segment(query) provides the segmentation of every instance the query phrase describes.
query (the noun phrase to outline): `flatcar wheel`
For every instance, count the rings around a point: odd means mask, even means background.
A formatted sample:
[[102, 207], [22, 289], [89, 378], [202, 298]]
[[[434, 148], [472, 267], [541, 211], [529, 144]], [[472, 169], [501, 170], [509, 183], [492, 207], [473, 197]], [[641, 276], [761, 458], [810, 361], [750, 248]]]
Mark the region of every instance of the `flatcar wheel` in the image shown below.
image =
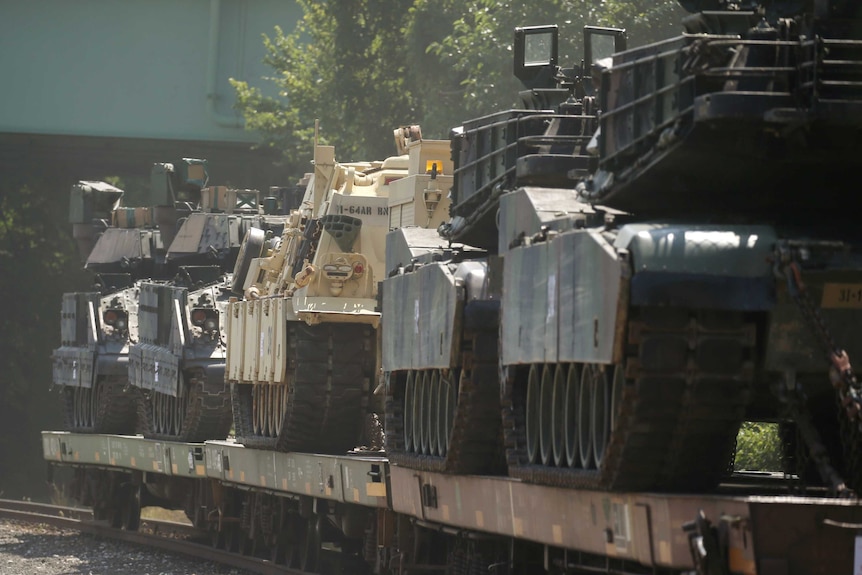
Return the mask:
[[433, 370], [429, 377], [429, 386], [427, 390], [428, 405], [427, 412], [428, 439], [429, 455], [439, 455], [438, 445], [438, 434], [439, 386], [439, 370]]
[[286, 566], [286, 551], [288, 543], [286, 532], [282, 529], [277, 529], [277, 532], [271, 537], [269, 549], [270, 553], [270, 561], [275, 565]]
[[210, 539], [211, 545], [214, 549], [226, 549], [226, 539], [225, 534], [223, 530], [219, 530], [217, 524], [215, 528], [211, 533]]
[[528, 459], [530, 463], [537, 463], [539, 459], [540, 425], [541, 389], [541, 383], [540, 374], [536, 364], [530, 366], [528, 377], [527, 386], [526, 409], [526, 428], [527, 450]]
[[577, 364], [572, 364], [569, 369], [566, 380], [566, 386], [564, 406], [564, 413], [566, 460], [567, 466], [573, 468], [579, 466], [579, 440], [578, 397], [580, 393], [580, 374]]
[[552, 409], [551, 421], [554, 465], [558, 467], [562, 466], [566, 460], [565, 447], [565, 434], [566, 430], [565, 411], [566, 366], [562, 364], [558, 364], [554, 370], [552, 398], [551, 397]]
[[129, 531], [136, 531], [140, 528], [141, 512], [141, 500], [140, 485], [128, 484], [122, 488], [123, 495], [122, 514], [122, 528]]
[[602, 461], [608, 441], [611, 403], [611, 390], [607, 378], [607, 371], [603, 369], [599, 372], [595, 373], [592, 379], [591, 402], [591, 423], [592, 445], [595, 463], [597, 468], [601, 466]]
[[301, 565], [302, 548], [303, 548], [306, 535], [306, 522], [298, 515], [294, 513], [289, 513], [285, 526], [282, 531], [286, 536], [285, 556], [284, 563], [288, 568], [299, 568]]
[[583, 367], [577, 409], [578, 416], [580, 465], [583, 469], [590, 469], [594, 466], [592, 427], [591, 421], [592, 393], [595, 387], [594, 378], [599, 377], [598, 366], [592, 364], [588, 364]]
[[317, 570], [319, 562], [321, 547], [321, 541], [320, 532], [323, 516], [317, 515], [307, 521], [305, 532], [305, 536], [300, 547], [300, 568], [304, 571], [308, 571], [313, 572]]
[[542, 370], [541, 376], [539, 414], [540, 447], [541, 463], [548, 466], [553, 460], [553, 382], [553, 366], [545, 365]]

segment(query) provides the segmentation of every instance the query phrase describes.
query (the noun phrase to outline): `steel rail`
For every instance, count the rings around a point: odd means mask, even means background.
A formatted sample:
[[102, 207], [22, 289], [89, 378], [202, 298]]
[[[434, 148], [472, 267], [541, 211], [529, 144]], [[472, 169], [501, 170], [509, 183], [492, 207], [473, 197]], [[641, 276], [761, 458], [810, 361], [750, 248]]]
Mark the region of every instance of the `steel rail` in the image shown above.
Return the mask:
[[60, 527], [158, 550], [221, 564], [261, 575], [294, 575], [305, 574], [302, 571], [275, 564], [267, 560], [226, 551], [185, 539], [162, 535], [158, 533], [175, 533], [185, 535], [204, 533], [186, 524], [167, 521], [148, 519], [142, 521], [142, 526], [148, 526], [154, 533], [146, 533], [113, 528], [103, 521], [93, 521], [91, 510], [24, 501], [0, 500], [0, 517], [30, 523], [37, 523]]

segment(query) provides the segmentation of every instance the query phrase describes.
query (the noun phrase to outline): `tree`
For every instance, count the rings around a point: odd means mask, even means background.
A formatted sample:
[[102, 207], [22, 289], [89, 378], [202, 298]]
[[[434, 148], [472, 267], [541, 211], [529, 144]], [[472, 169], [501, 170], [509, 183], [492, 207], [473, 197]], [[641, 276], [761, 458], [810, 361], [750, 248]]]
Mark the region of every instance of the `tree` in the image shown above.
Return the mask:
[[778, 424], [758, 422], [744, 422], [738, 434], [734, 468], [738, 470], [769, 471], [780, 471], [782, 467], [782, 454], [781, 443], [778, 428]]
[[279, 97], [266, 97], [258, 86], [232, 80], [237, 93], [237, 105], [246, 119], [248, 128], [262, 133], [263, 145], [281, 148], [287, 164], [298, 172], [309, 160], [315, 118], [321, 119], [324, 140], [335, 145], [341, 160], [380, 159], [392, 153], [391, 129], [403, 124], [421, 123], [425, 137], [447, 138], [450, 129], [469, 119], [513, 106], [520, 87], [512, 72], [512, 40], [514, 26], [557, 23], [561, 30], [561, 63], [568, 66], [580, 63], [583, 25], [629, 26], [631, 40], [640, 44], [674, 34], [683, 11], [674, 0], [647, 1], [599, 0], [400, 0], [322, 1], [300, 0], [305, 16], [289, 35], [276, 27], [274, 37], [265, 37], [266, 61], [275, 72], [268, 80], [274, 83]]
[[406, 86], [407, 63], [402, 44], [405, 21], [413, 2], [409, 0], [330, 0], [322, 2], [300, 0], [305, 15], [292, 33], [286, 34], [276, 26], [274, 38], [265, 37], [266, 61], [274, 70], [276, 75], [268, 78], [277, 86], [280, 98], [265, 97], [259, 89], [244, 82], [232, 81], [237, 93], [237, 106], [244, 114], [249, 128], [263, 133], [265, 145], [280, 147], [290, 165], [300, 167], [310, 158], [314, 121], [319, 118], [324, 128], [323, 137], [337, 146], [339, 157], [345, 159], [370, 159], [386, 157], [392, 153], [392, 129], [417, 115], [412, 93]]
[[56, 182], [44, 178], [26, 186], [5, 182], [0, 187], [0, 286], [4, 310], [0, 317], [0, 355], [3, 359], [3, 380], [0, 386], [0, 460], [7, 463], [0, 477], [0, 491], [8, 494], [33, 494], [33, 475], [39, 476], [44, 468], [40, 451], [39, 430], [60, 426], [60, 402], [56, 394], [49, 391], [52, 376], [50, 358], [52, 350], [59, 342], [60, 304], [62, 292], [82, 285], [78, 255], [68, 229], [68, 201], [56, 202]]

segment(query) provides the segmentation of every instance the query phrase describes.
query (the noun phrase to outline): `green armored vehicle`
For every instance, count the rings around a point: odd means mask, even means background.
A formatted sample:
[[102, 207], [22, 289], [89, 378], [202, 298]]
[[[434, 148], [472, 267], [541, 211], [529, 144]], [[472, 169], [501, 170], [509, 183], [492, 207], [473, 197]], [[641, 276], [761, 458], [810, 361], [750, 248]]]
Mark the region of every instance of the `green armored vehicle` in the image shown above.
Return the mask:
[[207, 177], [205, 160], [184, 159], [175, 174], [173, 164], [155, 164], [152, 169], [149, 207], [122, 206], [123, 191], [103, 182], [82, 181], [72, 187], [70, 198], [70, 221], [86, 269], [93, 274], [94, 291], [65, 294], [62, 305], [61, 346], [53, 354], [53, 385], [61, 387], [65, 406], [67, 430], [100, 433], [135, 433], [138, 394], [128, 387], [128, 367], [129, 349], [138, 340], [137, 322], [139, 283], [143, 278], [170, 278], [174, 272], [166, 260], [166, 247], [173, 239], [178, 220], [195, 209], [186, 201], [178, 201], [173, 192], [191, 194], [205, 184]]
[[524, 107], [468, 122], [451, 136], [455, 170], [450, 221], [439, 230], [446, 240], [482, 249], [417, 249], [403, 229], [390, 233], [386, 246], [405, 255], [383, 283], [383, 356], [388, 385], [387, 441], [391, 460], [401, 465], [455, 472], [494, 472], [505, 466], [513, 477], [555, 485], [622, 490], [700, 490], [713, 488], [729, 471], [739, 424], [746, 419], [774, 421], [800, 434], [796, 443], [810, 455], [810, 468], [788, 456], [789, 471], [803, 477], [817, 475], [836, 492], [862, 484], [858, 466], [858, 387], [845, 359], [862, 350], [854, 335], [862, 311], [855, 295], [862, 283], [862, 252], [851, 222], [857, 203], [845, 188], [817, 184], [825, 174], [853, 175], [862, 125], [862, 22], [856, 9], [842, 2], [691, 2], [682, 2], [693, 14], [684, 21], [689, 35], [626, 51], [622, 31], [586, 28], [586, 65], [564, 70], [557, 65], [555, 26], [518, 29], [515, 36], [516, 72], [525, 83]]

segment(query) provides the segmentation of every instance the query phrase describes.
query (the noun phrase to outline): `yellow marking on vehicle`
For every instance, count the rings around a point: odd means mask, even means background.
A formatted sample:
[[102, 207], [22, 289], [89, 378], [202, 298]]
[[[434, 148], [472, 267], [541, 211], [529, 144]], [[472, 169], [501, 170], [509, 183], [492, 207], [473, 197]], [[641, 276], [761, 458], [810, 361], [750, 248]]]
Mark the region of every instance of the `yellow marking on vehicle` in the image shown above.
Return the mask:
[[353, 498], [354, 502], [359, 502], [360, 500], [360, 496], [358, 488], [353, 488]]
[[259, 478], [261, 486], [266, 487], [267, 485], [266, 481], [266, 477], [263, 475], [262, 474]]
[[172, 463], [171, 466], [171, 470], [173, 475], [177, 475], [178, 473], [178, 466], [176, 463]]
[[514, 516], [513, 521], [513, 535], [517, 537], [522, 536], [524, 532], [523, 523], [523, 519]]
[[195, 473], [202, 476], [205, 475], [205, 469], [204, 465], [198, 464], [195, 467]]
[[729, 559], [728, 563], [731, 570], [735, 573], [741, 573], [747, 575], [753, 575], [757, 573], [755, 563], [752, 559], [748, 559], [745, 555], [745, 551], [737, 547], [730, 547], [728, 555]]
[[484, 515], [482, 511], [478, 509], [475, 513], [475, 515], [476, 523], [479, 528], [484, 527]]
[[282, 489], [286, 491], [288, 488], [288, 482], [286, 478], [283, 478], [282, 481]]
[[445, 504], [441, 506], [442, 510], [442, 514], [444, 521], [446, 521], [450, 520], [450, 513], [449, 506]]
[[[130, 464], [132, 467], [136, 467], [136, 459], [135, 457], [131, 457], [130, 460]], [[112, 458], [112, 465], [114, 464]]]
[[[95, 452], [94, 455], [94, 460], [97, 462], [101, 461], [100, 460], [100, 454], [99, 452]], [[75, 457], [77, 461], [78, 458], [78, 452], [75, 452]]]
[[862, 309], [862, 284], [836, 283], [826, 283], [823, 288], [823, 293], [821, 301], [821, 307], [825, 309]]
[[153, 460], [152, 463], [152, 467], [154, 471], [159, 471], [159, 466], [157, 461]]
[[562, 529], [561, 525], [552, 525], [552, 529], [553, 539], [556, 544], [562, 544], [563, 540], [563, 536]]
[[384, 483], [380, 482], [371, 482], [366, 484], [366, 495], [370, 497], [386, 497], [386, 487]]
[[661, 540], [659, 543], [659, 557], [662, 563], [670, 563], [671, 559], [671, 546], [668, 541]]

